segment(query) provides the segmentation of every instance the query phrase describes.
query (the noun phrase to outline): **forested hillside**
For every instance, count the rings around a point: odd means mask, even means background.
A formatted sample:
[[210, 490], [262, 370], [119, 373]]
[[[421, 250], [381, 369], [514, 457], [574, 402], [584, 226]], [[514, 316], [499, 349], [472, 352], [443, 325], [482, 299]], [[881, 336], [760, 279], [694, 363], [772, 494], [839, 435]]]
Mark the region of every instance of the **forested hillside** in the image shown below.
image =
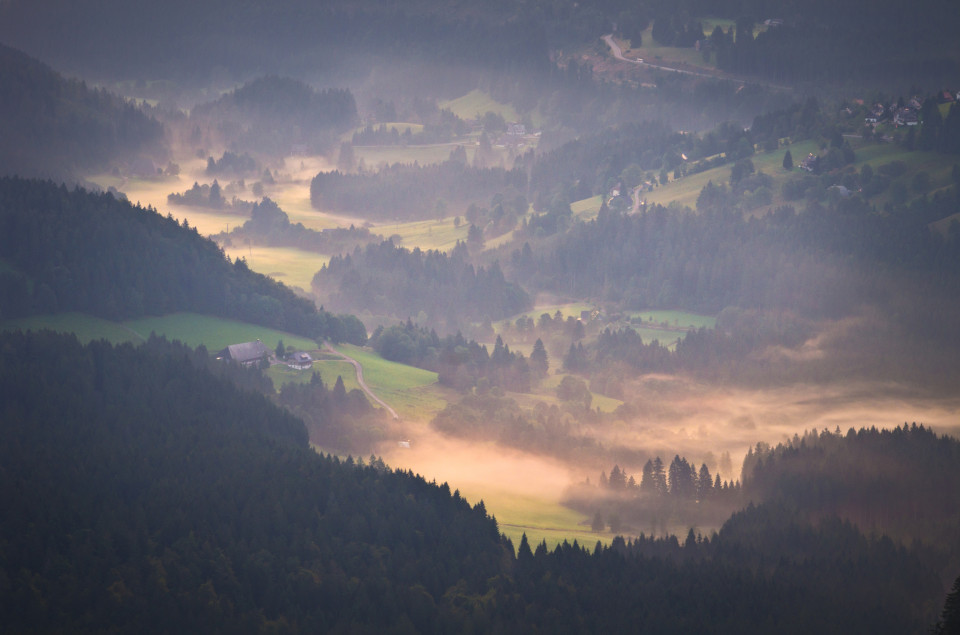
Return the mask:
[[189, 311], [239, 319], [319, 339], [364, 342], [366, 331], [356, 318], [317, 311], [310, 301], [300, 298], [283, 285], [250, 270], [242, 260], [231, 263], [216, 244], [169, 217], [116, 200], [111, 194], [95, 194], [46, 182], [6, 178], [0, 180], [0, 258], [11, 268], [0, 271], [0, 292], [4, 317], [63, 311], [81, 311], [113, 320], [181, 311]]
[[507, 281], [496, 263], [488, 267], [476, 267], [471, 263], [467, 246], [461, 242], [448, 254], [437, 251], [396, 247], [390, 240], [379, 244], [368, 244], [365, 249], [335, 257], [313, 277], [313, 290], [321, 297], [329, 298], [328, 305], [339, 310], [359, 312], [364, 310], [401, 320], [413, 317], [422, 323], [428, 320], [443, 330], [453, 332], [464, 322], [493, 320], [525, 310], [530, 307], [531, 299], [521, 287]]
[[0, 501], [7, 512], [0, 521], [0, 612], [8, 629], [95, 632], [114, 629], [147, 632], [214, 630], [257, 631], [468, 632], [676, 632], [678, 626], [695, 632], [920, 633], [933, 623], [944, 595], [932, 562], [886, 538], [866, 538], [850, 525], [828, 518], [812, 526], [785, 507], [764, 505], [736, 514], [716, 536], [636, 540], [588, 550], [565, 543], [553, 551], [521, 541], [516, 556], [480, 503], [472, 507], [458, 494], [372, 460], [369, 468], [313, 453], [300, 421], [202, 369], [183, 348], [156, 340], [140, 348], [95, 342], [83, 347], [71, 336], [2, 334], [0, 422], [6, 442], [0, 446]]
[[252, 632], [275, 629], [290, 633], [354, 629], [383, 632], [393, 629], [461, 631], [468, 616], [457, 609], [459, 596], [482, 596], [490, 579], [502, 570], [505, 553], [495, 525], [482, 508], [412, 475], [345, 462], [311, 451], [303, 424], [256, 394], [244, 392], [194, 366], [179, 347], [156, 342], [140, 348], [94, 343], [82, 348], [74, 338], [49, 334], [4, 334], [0, 339], [4, 362], [0, 370], [0, 427], [6, 440], [0, 451], [0, 501], [5, 512], [0, 523], [0, 615], [9, 631]]
[[13, 48], [0, 44], [0, 84], [4, 87], [0, 94], [0, 175], [39, 176], [64, 178], [73, 175], [82, 166], [85, 170], [105, 168], [112, 160], [132, 159], [140, 153], [163, 154], [163, 126], [143, 113], [134, 105], [102, 89], [89, 89], [84, 82], [64, 77], [46, 65]]
[[[189, 124], [215, 131], [214, 140], [231, 148], [235, 153], [250, 152], [260, 155], [283, 156], [290, 153], [295, 146], [302, 148], [300, 152], [318, 153], [328, 151], [336, 141], [339, 134], [357, 122], [357, 109], [354, 97], [347, 89], [325, 89], [317, 91], [303, 82], [286, 77], [271, 75], [253, 80], [213, 101], [199, 105], [191, 111]], [[208, 172], [216, 172], [218, 164], [208, 164]]]

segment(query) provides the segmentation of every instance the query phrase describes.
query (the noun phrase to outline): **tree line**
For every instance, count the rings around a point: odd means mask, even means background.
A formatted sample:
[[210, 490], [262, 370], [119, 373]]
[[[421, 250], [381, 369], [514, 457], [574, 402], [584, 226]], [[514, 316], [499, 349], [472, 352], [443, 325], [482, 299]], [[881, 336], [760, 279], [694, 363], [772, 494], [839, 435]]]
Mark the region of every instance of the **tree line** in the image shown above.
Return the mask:
[[532, 301], [519, 285], [507, 281], [496, 262], [486, 267], [472, 265], [467, 246], [460, 242], [448, 253], [433, 250], [407, 249], [385, 241], [339, 256], [333, 256], [313, 278], [312, 285], [315, 294], [337, 310], [364, 311], [397, 319], [415, 318], [422, 323], [430, 322], [442, 330], [453, 333], [465, 322], [487, 322], [526, 310]]
[[514, 190], [525, 191], [527, 183], [525, 173], [517, 169], [507, 170], [499, 167], [485, 168], [468, 166], [464, 162], [452, 159], [438, 164], [426, 165], [408, 165], [397, 163], [374, 171], [351, 174], [336, 171], [318, 173], [311, 182], [310, 191], [311, 203], [315, 209], [338, 211], [370, 218], [392, 220], [396, 219], [411, 220], [437, 217], [438, 200], [444, 204], [466, 207], [468, 203], [480, 200], [489, 200], [495, 193]]

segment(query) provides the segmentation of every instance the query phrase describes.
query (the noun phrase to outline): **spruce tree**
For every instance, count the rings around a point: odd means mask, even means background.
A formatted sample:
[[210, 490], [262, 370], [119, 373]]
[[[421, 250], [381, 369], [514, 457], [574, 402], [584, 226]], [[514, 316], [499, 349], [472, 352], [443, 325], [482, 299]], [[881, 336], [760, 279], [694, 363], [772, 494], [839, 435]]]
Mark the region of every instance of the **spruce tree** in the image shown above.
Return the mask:
[[789, 149], [785, 153], [782, 165], [783, 169], [789, 171], [793, 169], [793, 160], [792, 155]]

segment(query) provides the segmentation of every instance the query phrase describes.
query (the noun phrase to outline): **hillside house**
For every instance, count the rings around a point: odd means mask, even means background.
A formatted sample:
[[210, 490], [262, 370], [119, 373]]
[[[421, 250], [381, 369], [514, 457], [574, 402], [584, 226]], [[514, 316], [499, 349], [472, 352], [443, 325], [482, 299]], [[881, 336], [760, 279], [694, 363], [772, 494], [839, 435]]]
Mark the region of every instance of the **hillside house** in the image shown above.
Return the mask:
[[919, 122], [917, 110], [911, 107], [904, 107], [897, 111], [894, 116], [894, 125], [898, 127], [903, 126], [917, 126]]
[[257, 363], [270, 355], [270, 351], [258, 338], [256, 341], [230, 345], [221, 351], [217, 358], [227, 359], [238, 363], [242, 365], [247, 366]]
[[302, 370], [306, 370], [312, 367], [313, 360], [309, 353], [300, 351], [292, 354], [287, 359], [287, 365], [293, 369]]
[[810, 153], [807, 157], [802, 160], [798, 168], [811, 173], [815, 173], [817, 171], [819, 162], [819, 156]]

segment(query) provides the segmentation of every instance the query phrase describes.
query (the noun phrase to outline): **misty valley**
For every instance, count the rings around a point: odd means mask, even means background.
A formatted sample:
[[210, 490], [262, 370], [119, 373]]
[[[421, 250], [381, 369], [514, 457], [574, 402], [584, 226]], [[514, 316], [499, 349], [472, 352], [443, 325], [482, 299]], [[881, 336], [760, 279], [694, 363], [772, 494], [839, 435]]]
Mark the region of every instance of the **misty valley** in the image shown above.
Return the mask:
[[440, 1], [14, 0], [0, 2], [0, 541], [0, 619], [5, 632], [444, 633], [960, 633], [960, 74], [959, 15], [948, 0], [921, 0], [907, 12], [893, 2], [761, 0]]

